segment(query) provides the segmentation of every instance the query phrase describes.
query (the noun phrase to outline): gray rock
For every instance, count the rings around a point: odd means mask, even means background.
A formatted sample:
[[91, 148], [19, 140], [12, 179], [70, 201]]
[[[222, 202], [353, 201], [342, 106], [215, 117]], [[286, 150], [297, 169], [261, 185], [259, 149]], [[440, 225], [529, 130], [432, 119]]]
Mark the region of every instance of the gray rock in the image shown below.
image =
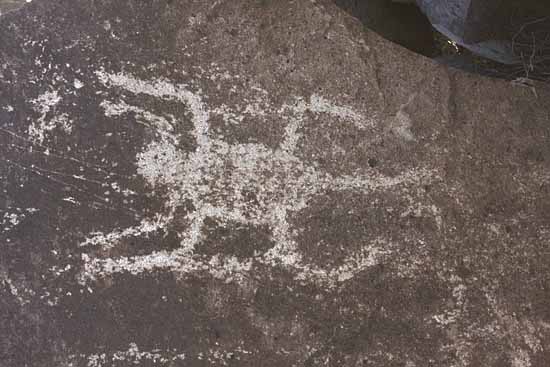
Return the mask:
[[329, 1], [42, 0], [0, 18], [0, 366], [440, 366], [547, 366], [550, 360], [550, 254], [547, 249], [550, 238], [550, 139], [548, 92], [539, 85], [529, 88], [455, 72], [404, 50], [372, 33]]
[[[476, 54], [504, 64], [517, 64], [522, 62], [520, 55], [514, 48], [514, 39], [521, 30], [523, 25], [535, 19], [550, 17], [550, 7], [547, 3], [536, 0], [529, 0], [518, 2], [499, 0], [418, 0], [415, 2], [427, 16], [434, 27], [445, 36]], [[537, 34], [538, 42], [545, 42], [546, 33], [542, 35]]]
[[365, 26], [381, 35], [389, 40], [420, 54], [425, 56], [432, 57], [436, 52], [433, 29], [428, 19], [413, 2], [400, 2], [388, 0], [370, 0], [366, 1], [348, 0], [333, 0], [336, 4], [361, 21]]
[[0, 0], [0, 15], [4, 14], [8, 12], [16, 10], [20, 8], [28, 2], [25, 0]]
[[[519, 63], [521, 60], [514, 54], [511, 39], [506, 39], [494, 38], [492, 33], [486, 37], [481, 37], [477, 24], [494, 24], [496, 18], [494, 13], [488, 12], [486, 8], [495, 7], [496, 1], [483, 1], [486, 7], [482, 9], [484, 14], [475, 13], [474, 4], [482, 1], [471, 0], [444, 0], [440, 1], [426, 0], [417, 0], [417, 4], [428, 17], [434, 28], [451, 40], [477, 54], [486, 58], [506, 64], [512, 64]], [[475, 17], [477, 21], [474, 25], [471, 19]]]

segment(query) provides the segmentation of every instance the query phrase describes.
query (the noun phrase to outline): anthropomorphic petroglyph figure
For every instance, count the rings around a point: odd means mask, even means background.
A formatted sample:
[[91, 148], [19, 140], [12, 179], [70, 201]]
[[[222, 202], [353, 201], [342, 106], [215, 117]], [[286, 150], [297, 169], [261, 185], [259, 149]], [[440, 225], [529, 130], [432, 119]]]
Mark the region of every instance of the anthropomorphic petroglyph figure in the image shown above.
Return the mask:
[[[78, 247], [92, 250], [83, 255], [84, 268], [80, 279], [83, 284], [116, 273], [138, 274], [158, 270], [171, 271], [178, 274], [203, 273], [228, 281], [242, 277], [251, 271], [253, 264], [271, 267], [281, 266], [293, 273], [297, 280], [333, 287], [352, 278], [357, 274], [391, 252], [392, 243], [385, 237], [377, 238], [357, 251], [353, 251], [337, 266], [322, 266], [306, 261], [294, 236], [295, 231], [289, 218], [295, 213], [306, 208], [312, 199], [323, 195], [326, 190], [356, 192], [367, 195], [386, 190], [401, 192], [437, 179], [437, 173], [427, 169], [413, 169], [391, 177], [369, 170], [351, 175], [333, 175], [304, 162], [297, 153], [301, 137], [300, 128], [308, 116], [327, 116], [342, 124], [350, 124], [361, 130], [375, 128], [376, 121], [346, 106], [337, 104], [319, 95], [313, 95], [307, 100], [293, 96], [293, 102], [281, 106], [273, 105], [264, 92], [257, 95], [260, 99], [246, 108], [226, 106], [216, 108], [204, 102], [208, 96], [192, 91], [185, 85], [173, 84], [163, 80], [141, 80], [130, 74], [116, 74], [98, 71], [99, 80], [107, 87], [121, 89], [131, 94], [153, 98], [159, 103], [178, 103], [187, 106], [194, 128], [191, 132], [197, 145], [193, 151], [187, 152], [179, 149], [179, 135], [168, 120], [142, 108], [122, 101], [103, 101], [101, 105], [107, 117], [114, 119], [127, 118], [132, 115], [155, 131], [157, 138], [150, 142], [136, 158], [137, 171], [149, 184], [151, 191], [160, 188], [167, 193], [165, 208], [152, 217], [144, 217], [137, 226], [114, 229], [109, 233], [93, 232]], [[245, 226], [269, 228], [272, 248], [245, 259], [219, 254], [213, 256], [199, 253], [204, 242], [206, 223], [212, 220], [220, 222], [222, 226], [234, 223]], [[287, 122], [280, 146], [274, 149], [263, 144], [251, 143], [228, 143], [225, 138], [209, 128], [215, 115], [229, 120], [246, 116], [260, 120], [270, 115]], [[179, 231], [180, 246], [172, 251], [160, 250], [137, 256], [100, 257], [94, 256], [94, 249], [98, 248], [106, 251], [121, 245], [126, 239], [146, 236], [158, 230], [167, 230], [180, 224], [187, 229]], [[438, 218], [438, 209], [430, 203], [429, 212]], [[191, 208], [186, 215], [180, 214], [187, 202]], [[255, 194], [251, 201], [248, 192]], [[233, 79], [227, 73], [226, 80]]]

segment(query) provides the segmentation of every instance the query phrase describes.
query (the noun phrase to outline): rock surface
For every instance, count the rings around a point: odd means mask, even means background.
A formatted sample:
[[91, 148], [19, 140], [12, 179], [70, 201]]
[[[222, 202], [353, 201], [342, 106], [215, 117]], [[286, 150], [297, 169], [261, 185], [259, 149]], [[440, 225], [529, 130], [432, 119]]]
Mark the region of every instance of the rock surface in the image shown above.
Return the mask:
[[0, 15], [4, 14], [11, 11], [16, 10], [22, 7], [26, 3], [31, 1], [21, 0], [0, 0]]
[[549, 93], [538, 85], [533, 88], [453, 72], [363, 30], [361, 24], [328, 1], [42, 0], [0, 18], [0, 366], [478, 366], [545, 367], [550, 363], [550, 156]]
[[417, 4], [427, 16], [435, 29], [456, 43], [476, 54], [494, 61], [505, 64], [517, 64], [522, 62], [521, 58], [514, 53], [512, 38], [498, 31], [504, 17], [497, 11], [502, 8], [500, 0], [418, 0]]

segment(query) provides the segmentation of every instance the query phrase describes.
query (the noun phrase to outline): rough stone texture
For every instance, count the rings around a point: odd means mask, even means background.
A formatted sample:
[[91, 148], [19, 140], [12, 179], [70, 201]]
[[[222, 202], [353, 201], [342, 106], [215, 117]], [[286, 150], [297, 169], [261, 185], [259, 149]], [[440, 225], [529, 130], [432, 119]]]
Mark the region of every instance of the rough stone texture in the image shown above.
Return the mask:
[[16, 10], [22, 7], [26, 2], [30, 2], [31, 1], [21, 0], [0, 0], [0, 15], [4, 14], [11, 11]]
[[362, 30], [362, 26], [329, 1], [42, 0], [0, 18], [0, 366], [479, 366], [544, 367], [550, 364], [550, 197], [549, 93], [538, 85], [535, 89], [450, 71]]

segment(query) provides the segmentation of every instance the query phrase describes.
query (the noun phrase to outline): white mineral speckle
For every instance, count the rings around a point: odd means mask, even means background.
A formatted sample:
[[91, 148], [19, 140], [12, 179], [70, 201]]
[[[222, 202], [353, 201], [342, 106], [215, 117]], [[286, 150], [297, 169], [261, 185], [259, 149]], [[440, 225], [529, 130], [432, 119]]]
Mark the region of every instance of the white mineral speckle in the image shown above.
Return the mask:
[[71, 197], [65, 197], [67, 198], [63, 198], [62, 200], [76, 205], [80, 204], [75, 198]]
[[32, 214], [38, 211], [38, 209], [32, 208], [22, 209], [18, 208], [14, 208], [8, 212], [5, 212], [3, 216], [0, 219], [0, 229], [1, 229], [0, 233], [10, 231], [16, 227], [30, 214]]
[[227, 365], [230, 360], [237, 361], [241, 360], [242, 356], [253, 354], [253, 351], [245, 349], [241, 346], [228, 350], [217, 348], [209, 348], [203, 351], [193, 353], [181, 352], [176, 349], [162, 349], [142, 350], [136, 343], [131, 342], [126, 350], [120, 350], [108, 353], [99, 353], [71, 355], [69, 359], [74, 360], [79, 358], [85, 360], [88, 367], [106, 367], [118, 362], [124, 362], [134, 365], [141, 365], [141, 363], [164, 366], [182, 361], [198, 359], [199, 360], [206, 360], [213, 365]]
[[48, 119], [48, 115], [53, 108], [61, 102], [61, 97], [59, 96], [57, 91], [49, 91], [42, 94], [35, 99], [31, 101], [34, 110], [40, 114], [40, 116], [37, 121], [31, 124], [28, 129], [28, 134], [30, 139], [40, 144], [44, 143], [46, 132], [51, 131], [58, 127], [62, 129], [67, 133], [71, 131], [72, 127], [67, 114], [61, 114]]
[[73, 82], [74, 87], [78, 90], [79, 89], [81, 89], [84, 85], [80, 80], [75, 78]]
[[8, 290], [11, 295], [16, 299], [20, 306], [24, 306], [30, 303], [33, 296], [35, 296], [35, 291], [29, 288], [23, 286], [24, 282], [19, 282], [14, 280], [10, 278], [6, 272], [0, 267], [0, 286]]

